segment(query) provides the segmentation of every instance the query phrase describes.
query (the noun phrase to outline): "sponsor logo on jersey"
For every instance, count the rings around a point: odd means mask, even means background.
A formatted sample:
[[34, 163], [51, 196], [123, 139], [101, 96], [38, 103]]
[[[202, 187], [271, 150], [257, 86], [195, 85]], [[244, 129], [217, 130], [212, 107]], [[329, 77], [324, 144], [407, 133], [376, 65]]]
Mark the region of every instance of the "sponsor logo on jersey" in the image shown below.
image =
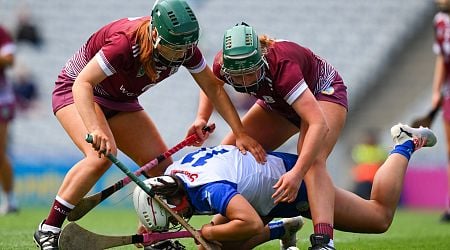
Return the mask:
[[127, 96], [138, 96], [138, 94], [131, 92], [129, 92], [129, 91], [125, 89], [124, 85], [121, 85], [120, 88], [121, 92]]
[[188, 177], [190, 182], [193, 182], [198, 178], [198, 174], [194, 173], [190, 173], [189, 171], [183, 170], [176, 170], [176, 169], [171, 171], [171, 175], [174, 175], [178, 173], [182, 174]]
[[327, 87], [326, 89], [322, 90], [321, 91], [322, 94], [329, 95], [333, 95], [335, 91], [333, 87], [331, 86]]

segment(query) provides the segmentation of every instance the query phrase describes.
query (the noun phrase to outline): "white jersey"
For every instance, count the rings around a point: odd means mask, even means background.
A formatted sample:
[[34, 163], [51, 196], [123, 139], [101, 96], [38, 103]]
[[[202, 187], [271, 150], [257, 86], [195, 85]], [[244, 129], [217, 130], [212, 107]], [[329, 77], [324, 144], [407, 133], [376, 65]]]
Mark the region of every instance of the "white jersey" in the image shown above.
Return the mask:
[[[181, 178], [184, 182], [188, 191], [204, 185], [212, 183], [228, 183], [219, 187], [225, 189], [235, 188], [237, 192], [244, 196], [260, 215], [267, 215], [275, 206], [274, 201], [271, 197], [275, 190], [273, 186], [286, 171], [283, 159], [272, 155], [267, 155], [267, 162], [263, 164], [257, 162], [251, 153], [243, 154], [234, 146], [223, 145], [210, 148], [202, 148], [194, 152], [187, 155], [167, 168], [165, 174], [170, 175], [175, 175]], [[223, 210], [231, 197], [227, 200], [221, 197], [211, 198], [212, 194], [205, 190], [197, 199], [199, 203], [206, 199], [210, 204], [215, 200], [224, 204], [217, 205], [217, 210]], [[195, 205], [197, 201], [193, 200], [191, 196], [191, 202]], [[214, 190], [217, 191], [218, 184]], [[214, 211], [223, 213], [225, 211]]]

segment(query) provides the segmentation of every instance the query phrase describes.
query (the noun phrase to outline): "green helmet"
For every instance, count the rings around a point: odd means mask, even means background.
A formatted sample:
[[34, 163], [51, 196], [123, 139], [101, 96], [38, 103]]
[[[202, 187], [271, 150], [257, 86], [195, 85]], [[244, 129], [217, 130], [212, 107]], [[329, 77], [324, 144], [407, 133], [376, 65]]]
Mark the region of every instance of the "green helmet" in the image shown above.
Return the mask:
[[237, 91], [249, 93], [238, 89], [235, 87], [242, 87], [242, 84], [237, 84], [233, 81], [233, 77], [254, 73], [257, 74], [256, 82], [246, 85], [247, 88], [256, 85], [265, 78], [264, 64], [265, 66], [265, 60], [261, 50], [259, 39], [253, 28], [244, 23], [235, 26], [225, 32], [223, 40], [223, 48], [222, 52], [223, 62], [222, 71], [224, 74], [225, 78], [229, 84], [233, 85]]
[[158, 0], [153, 7], [151, 15], [152, 19], [151, 27], [156, 28], [161, 44], [182, 48], [194, 46], [197, 44], [199, 37], [199, 25], [196, 17], [189, 5], [183, 0]]

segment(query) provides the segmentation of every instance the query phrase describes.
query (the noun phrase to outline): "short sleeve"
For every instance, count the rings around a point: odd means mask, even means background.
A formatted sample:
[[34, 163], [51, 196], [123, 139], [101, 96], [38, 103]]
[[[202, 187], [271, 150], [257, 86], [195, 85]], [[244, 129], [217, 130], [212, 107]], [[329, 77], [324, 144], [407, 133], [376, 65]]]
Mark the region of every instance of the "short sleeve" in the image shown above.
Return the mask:
[[132, 64], [132, 53], [130, 44], [128, 39], [125, 34], [118, 33], [107, 39], [105, 45], [96, 53], [95, 57], [100, 66], [106, 75], [109, 76], [115, 74], [119, 68], [120, 69], [127, 67]]
[[226, 182], [214, 182], [205, 185], [201, 190], [202, 196], [206, 199], [210, 206], [211, 210], [215, 213], [219, 213], [224, 216], [226, 215], [226, 210], [228, 205], [230, 201], [234, 196], [238, 194], [236, 187], [233, 187], [233, 184]]
[[304, 79], [304, 76], [299, 66], [299, 65], [287, 60], [281, 62], [278, 66], [277, 70], [274, 77], [277, 84], [277, 90], [287, 103], [291, 105], [308, 87]]
[[183, 67], [184, 65], [190, 73], [198, 73], [202, 71], [206, 68], [206, 61], [198, 47], [195, 47], [192, 56], [190, 56], [188, 60], [187, 60], [183, 63]]

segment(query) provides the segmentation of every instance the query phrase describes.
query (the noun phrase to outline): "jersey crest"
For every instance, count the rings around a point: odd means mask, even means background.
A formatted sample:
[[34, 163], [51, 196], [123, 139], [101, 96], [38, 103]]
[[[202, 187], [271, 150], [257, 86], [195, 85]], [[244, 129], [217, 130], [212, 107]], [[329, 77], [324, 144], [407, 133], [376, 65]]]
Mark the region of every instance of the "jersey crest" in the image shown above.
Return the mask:
[[335, 91], [333, 87], [331, 86], [328, 87], [323, 90], [321, 90], [321, 93], [325, 95], [333, 95]]
[[141, 77], [145, 75], [145, 71], [142, 65], [139, 69], [137, 74], [136, 77]]

